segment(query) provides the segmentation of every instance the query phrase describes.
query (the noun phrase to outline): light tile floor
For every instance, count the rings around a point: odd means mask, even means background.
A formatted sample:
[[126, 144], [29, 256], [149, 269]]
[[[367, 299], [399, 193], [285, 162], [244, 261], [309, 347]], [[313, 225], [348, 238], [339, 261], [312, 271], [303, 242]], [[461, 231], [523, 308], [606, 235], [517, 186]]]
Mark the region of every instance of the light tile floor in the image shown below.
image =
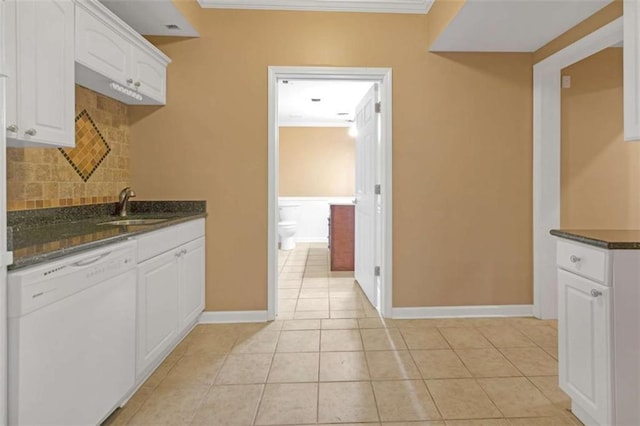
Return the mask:
[[418, 426], [437, 426], [580, 425], [569, 411], [570, 401], [557, 385], [557, 330], [555, 321], [542, 321], [530, 318], [401, 320], [382, 320], [366, 300], [349, 273], [328, 272], [327, 249], [318, 245], [299, 245], [293, 252], [280, 252], [279, 313], [277, 321], [265, 324], [198, 325], [171, 354], [125, 406], [106, 421], [107, 425], [289, 425], [328, 424]]

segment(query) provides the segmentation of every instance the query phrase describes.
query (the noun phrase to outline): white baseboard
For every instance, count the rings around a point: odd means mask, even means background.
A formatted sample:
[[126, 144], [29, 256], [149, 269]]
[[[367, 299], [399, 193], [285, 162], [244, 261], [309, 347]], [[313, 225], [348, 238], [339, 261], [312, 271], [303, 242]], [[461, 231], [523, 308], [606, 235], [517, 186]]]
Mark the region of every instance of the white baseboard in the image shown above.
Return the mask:
[[226, 323], [239, 323], [262, 322], [266, 322], [268, 319], [266, 310], [262, 311], [205, 311], [200, 315], [199, 324]]
[[397, 319], [447, 318], [470, 317], [510, 317], [533, 316], [533, 305], [480, 305], [478, 306], [453, 306], [431, 307], [418, 307], [396, 308], [392, 308], [392, 318]]

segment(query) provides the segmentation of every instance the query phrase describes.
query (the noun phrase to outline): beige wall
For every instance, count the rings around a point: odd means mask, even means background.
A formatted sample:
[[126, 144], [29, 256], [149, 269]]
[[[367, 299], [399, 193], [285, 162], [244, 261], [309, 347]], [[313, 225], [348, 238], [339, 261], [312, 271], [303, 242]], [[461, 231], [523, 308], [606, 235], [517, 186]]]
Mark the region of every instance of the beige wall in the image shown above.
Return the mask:
[[160, 108], [130, 107], [132, 147], [132, 178], [139, 198], [206, 199], [210, 215], [208, 221], [206, 310], [261, 310], [267, 307], [267, 66], [324, 66], [391, 67], [393, 71], [393, 302], [396, 307], [483, 304], [527, 304], [532, 302], [532, 54], [431, 54], [426, 51], [432, 24], [428, 15], [291, 12], [200, 9], [195, 1], [176, 3], [200, 33], [200, 39], [151, 38], [173, 60], [168, 70], [168, 106]]
[[320, 197], [326, 196], [339, 197], [346, 197], [355, 195], [355, 139], [348, 136], [348, 128], [314, 127], [279, 127], [279, 196]]
[[623, 15], [623, 0], [614, 0], [614, 1], [582, 22], [578, 24], [536, 51], [533, 56], [535, 63], [539, 62], [555, 53], [572, 44], [582, 38]]
[[571, 76], [572, 88], [562, 90], [562, 152], [561, 175], [561, 225], [566, 228], [640, 229], [640, 144], [623, 142], [623, 95], [622, 48], [609, 48], [563, 70], [563, 75]]
[[76, 115], [86, 110], [112, 150], [85, 183], [57, 148], [7, 148], [7, 206], [9, 211], [29, 209], [111, 202], [117, 201], [119, 191], [130, 184], [129, 165], [129, 136], [127, 106], [119, 102], [76, 85]]

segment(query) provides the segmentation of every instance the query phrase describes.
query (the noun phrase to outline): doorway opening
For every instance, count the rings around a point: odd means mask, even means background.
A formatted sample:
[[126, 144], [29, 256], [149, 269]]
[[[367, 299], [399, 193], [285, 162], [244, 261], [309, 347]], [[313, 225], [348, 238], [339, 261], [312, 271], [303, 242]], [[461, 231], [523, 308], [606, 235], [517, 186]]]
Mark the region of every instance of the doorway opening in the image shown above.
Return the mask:
[[[391, 70], [376, 68], [269, 67], [269, 167], [268, 234], [268, 319], [313, 319], [383, 315], [388, 317], [391, 312], [392, 243], [391, 224]], [[311, 144], [316, 134], [331, 134], [347, 142], [334, 148], [351, 150], [352, 163], [342, 176], [325, 176], [339, 188], [335, 196], [313, 197], [313, 189], [306, 195], [303, 188], [327, 187], [317, 181], [324, 179], [310, 171], [305, 174], [305, 165], [296, 163], [313, 154], [305, 151], [305, 142]], [[344, 258], [331, 256], [330, 233], [335, 236], [340, 228], [342, 233], [351, 233], [352, 246], [351, 263], [349, 267], [349, 254]], [[356, 292], [371, 304], [358, 305], [360, 297], [342, 300], [334, 299], [336, 305], [329, 309], [329, 282], [331, 278], [335, 291], [355, 296]], [[282, 152], [283, 166], [296, 164], [295, 171], [289, 170], [280, 183], [281, 142], [286, 152]], [[330, 174], [331, 154], [321, 153]], [[326, 220], [332, 210], [337, 215], [331, 225]], [[283, 267], [282, 285], [277, 285]], [[339, 247], [339, 241], [335, 239], [332, 249]], [[280, 292], [287, 298], [278, 298]]]

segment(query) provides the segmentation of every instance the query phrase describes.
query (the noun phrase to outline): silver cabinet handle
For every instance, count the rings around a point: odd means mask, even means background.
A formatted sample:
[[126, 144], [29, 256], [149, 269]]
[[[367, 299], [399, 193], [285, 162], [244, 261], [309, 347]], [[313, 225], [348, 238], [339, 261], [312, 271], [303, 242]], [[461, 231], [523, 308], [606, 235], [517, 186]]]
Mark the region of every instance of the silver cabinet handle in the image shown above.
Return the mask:
[[18, 126], [14, 124], [7, 126], [6, 130], [10, 132], [17, 133], [18, 131]]
[[129, 85], [133, 83], [133, 79], [131, 78], [130, 78], [126, 80], [127, 84], [129, 84]]
[[141, 83], [140, 81], [136, 81], [134, 84], [135, 87], [140, 87]]
[[187, 254], [187, 250], [186, 249], [182, 249], [181, 252], [182, 255]]
[[573, 254], [570, 258], [570, 261], [573, 263], [577, 263], [581, 261], [581, 258], [574, 255]]
[[593, 288], [590, 292], [591, 296], [596, 297], [598, 297], [602, 295], [602, 292], [594, 289]]
[[31, 136], [35, 136], [37, 133], [36, 129], [32, 128], [31, 128], [25, 131], [25, 133], [26, 135]]

